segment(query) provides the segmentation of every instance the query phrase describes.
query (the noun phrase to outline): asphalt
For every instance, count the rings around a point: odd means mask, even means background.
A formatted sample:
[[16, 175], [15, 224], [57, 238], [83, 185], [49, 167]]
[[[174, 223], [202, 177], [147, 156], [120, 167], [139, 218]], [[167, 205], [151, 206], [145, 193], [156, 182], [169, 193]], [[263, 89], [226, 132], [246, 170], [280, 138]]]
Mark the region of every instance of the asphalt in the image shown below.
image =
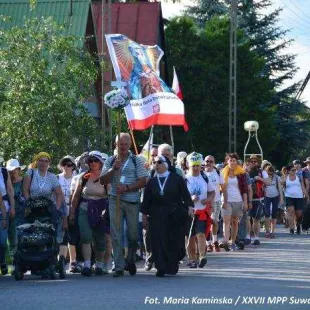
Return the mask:
[[127, 275], [121, 278], [114, 278], [110, 275], [86, 278], [79, 275], [68, 274], [65, 280], [42, 280], [36, 276], [26, 275], [23, 281], [16, 281], [10, 276], [0, 276], [0, 310], [15, 309], [90, 309], [94, 310], [99, 309], [200, 309], [279, 309], [283, 310], [310, 309], [310, 235], [305, 234], [292, 236], [282, 228], [278, 228], [277, 239], [269, 239], [261, 238], [261, 246], [250, 245], [244, 251], [213, 253], [209, 253], [207, 266], [202, 269], [190, 269], [182, 264], [178, 275], [161, 278], [155, 277], [155, 270], [144, 272], [142, 263], [138, 263], [138, 271], [135, 277]]

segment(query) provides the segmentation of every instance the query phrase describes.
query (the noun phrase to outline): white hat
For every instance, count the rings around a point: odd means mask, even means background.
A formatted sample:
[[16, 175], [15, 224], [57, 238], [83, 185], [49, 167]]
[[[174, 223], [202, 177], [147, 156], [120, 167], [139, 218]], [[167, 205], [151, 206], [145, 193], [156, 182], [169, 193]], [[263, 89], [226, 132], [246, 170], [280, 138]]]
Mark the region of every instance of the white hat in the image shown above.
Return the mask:
[[202, 165], [203, 159], [202, 155], [201, 154], [196, 152], [193, 152], [187, 156], [187, 160], [188, 164], [190, 167], [194, 165]]
[[24, 164], [22, 167], [17, 159], [11, 159], [9, 160], [8, 160], [6, 164], [6, 168], [8, 171], [12, 171], [18, 168], [22, 169], [21, 170], [25, 169], [26, 166]]
[[187, 157], [187, 153], [183, 151], [179, 152], [177, 154], [177, 163], [178, 163], [180, 164], [184, 159], [185, 158]]
[[102, 156], [102, 153], [98, 151], [91, 151], [88, 155], [86, 162], [88, 162], [88, 161], [90, 157], [94, 157], [98, 159], [103, 165], [105, 160]]

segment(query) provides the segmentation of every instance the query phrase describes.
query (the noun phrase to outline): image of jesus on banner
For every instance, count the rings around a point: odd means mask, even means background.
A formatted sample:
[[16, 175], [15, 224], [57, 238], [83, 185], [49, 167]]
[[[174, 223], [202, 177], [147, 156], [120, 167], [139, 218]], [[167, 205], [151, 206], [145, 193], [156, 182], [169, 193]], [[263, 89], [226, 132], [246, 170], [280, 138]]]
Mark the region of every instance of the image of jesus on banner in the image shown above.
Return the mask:
[[120, 34], [118, 35], [109, 36], [108, 44], [110, 49], [112, 47], [115, 52], [116, 59], [112, 60], [115, 69], [116, 62], [119, 69], [115, 71], [116, 77], [127, 83], [130, 97], [134, 100], [144, 98], [151, 94], [163, 92], [171, 92], [171, 90], [159, 76], [159, 62], [164, 52], [157, 46], [148, 46], [136, 43], [125, 36]]

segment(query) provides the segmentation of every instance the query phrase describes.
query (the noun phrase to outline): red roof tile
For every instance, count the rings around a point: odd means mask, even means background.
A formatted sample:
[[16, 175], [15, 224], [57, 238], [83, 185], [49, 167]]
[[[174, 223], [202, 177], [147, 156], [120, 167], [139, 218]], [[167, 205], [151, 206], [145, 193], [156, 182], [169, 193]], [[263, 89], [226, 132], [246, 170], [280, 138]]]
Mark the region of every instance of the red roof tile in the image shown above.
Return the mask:
[[[111, 33], [123, 34], [127, 36], [131, 39], [141, 44], [150, 45], [161, 44], [158, 41], [159, 37], [161, 10], [161, 4], [157, 2], [151, 3], [113, 3], [111, 9], [112, 12], [111, 17]], [[102, 11], [101, 2], [93, 2], [92, 5], [93, 18], [96, 30], [98, 51], [101, 54], [102, 35], [101, 31], [102, 22], [101, 13]], [[105, 20], [106, 33], [107, 33], [108, 19], [106, 15]]]

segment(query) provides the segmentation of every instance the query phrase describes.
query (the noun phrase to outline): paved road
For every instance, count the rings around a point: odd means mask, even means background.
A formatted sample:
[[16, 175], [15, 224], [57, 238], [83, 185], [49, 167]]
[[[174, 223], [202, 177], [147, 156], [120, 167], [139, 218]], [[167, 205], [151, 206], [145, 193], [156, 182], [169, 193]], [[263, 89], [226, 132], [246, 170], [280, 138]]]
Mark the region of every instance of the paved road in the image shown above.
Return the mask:
[[[279, 309], [283, 310], [302, 309], [310, 309], [310, 235], [290, 236], [284, 229], [280, 229], [277, 240], [263, 239], [260, 247], [249, 246], [245, 251], [213, 253], [209, 255], [207, 268], [194, 270], [182, 267], [178, 275], [162, 278], [156, 278], [154, 270], [147, 272], [143, 271], [142, 264], [139, 265], [138, 274], [134, 277], [127, 275], [122, 278], [114, 278], [110, 275], [98, 277], [85, 278], [79, 275], [68, 275], [65, 280], [42, 280], [26, 274], [24, 281], [17, 282], [10, 276], [0, 277], [0, 310], [15, 309], [93, 309], [124, 309], [128, 310], [135, 309], [231, 309]], [[308, 302], [305, 304], [294, 304], [297, 302]], [[207, 304], [198, 304], [204, 300]]]

